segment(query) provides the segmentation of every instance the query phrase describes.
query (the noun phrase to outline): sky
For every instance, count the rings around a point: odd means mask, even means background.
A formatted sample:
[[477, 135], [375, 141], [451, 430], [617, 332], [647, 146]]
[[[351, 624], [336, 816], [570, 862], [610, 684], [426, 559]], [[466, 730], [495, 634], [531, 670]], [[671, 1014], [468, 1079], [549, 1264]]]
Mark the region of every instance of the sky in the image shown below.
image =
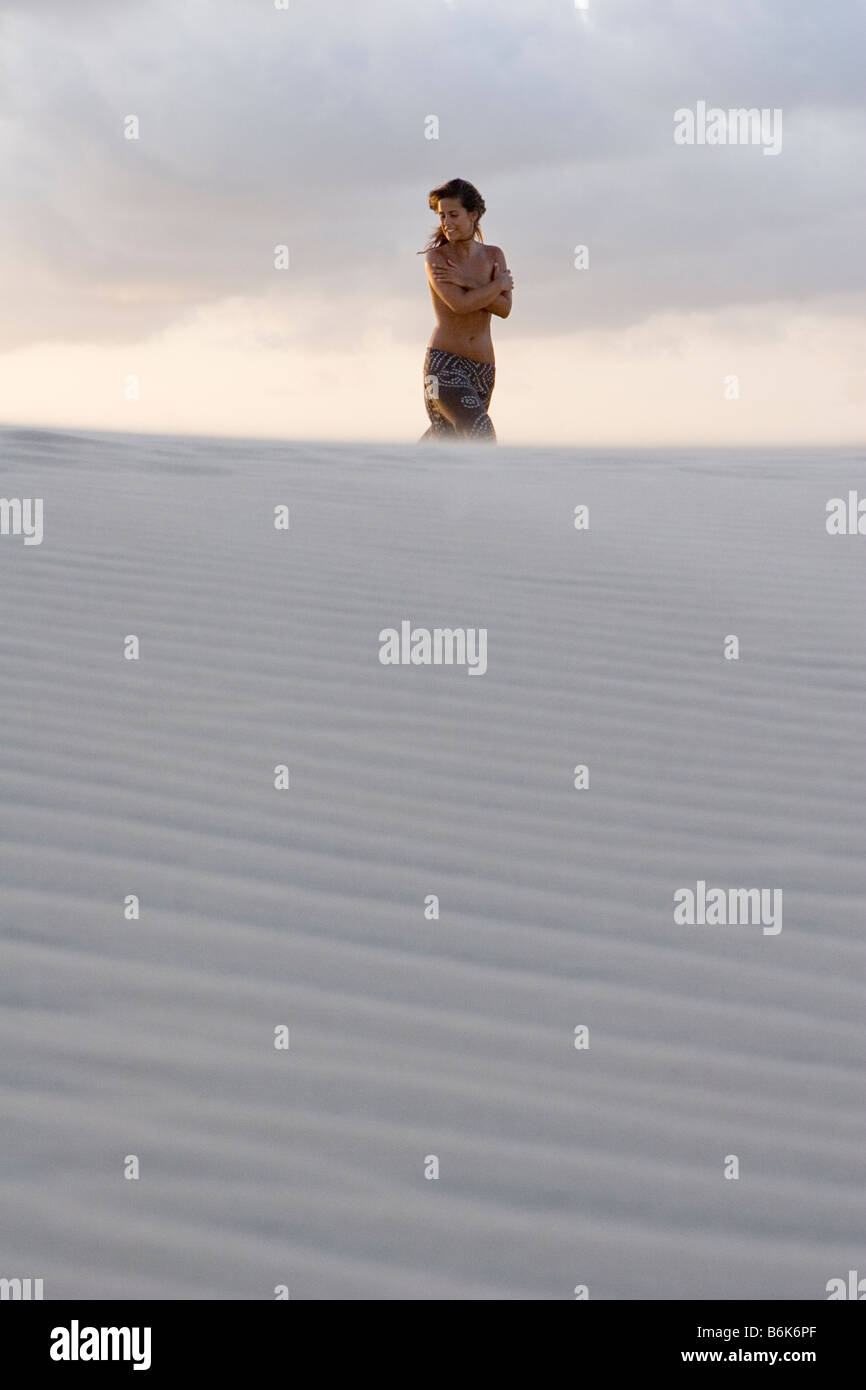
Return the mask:
[[[41, 426], [288, 438], [414, 441], [426, 430], [421, 369], [434, 318], [421, 250], [436, 220], [427, 205], [429, 189], [455, 176], [470, 179], [485, 197], [484, 239], [503, 248], [515, 282], [512, 316], [492, 322], [498, 374], [491, 412], [502, 444], [689, 445], [861, 444], [866, 436], [866, 63], [866, 0], [587, 0], [284, 0], [75, 0], [0, 0], [0, 160], [5, 206], [0, 225], [0, 422]], [[779, 152], [765, 154], [766, 143], [676, 143], [676, 112], [697, 107], [778, 111]], [[274, 247], [288, 247], [288, 269], [275, 268]], [[588, 267], [576, 268], [575, 247], [588, 247]], [[139, 138], [125, 138], [134, 115]]]

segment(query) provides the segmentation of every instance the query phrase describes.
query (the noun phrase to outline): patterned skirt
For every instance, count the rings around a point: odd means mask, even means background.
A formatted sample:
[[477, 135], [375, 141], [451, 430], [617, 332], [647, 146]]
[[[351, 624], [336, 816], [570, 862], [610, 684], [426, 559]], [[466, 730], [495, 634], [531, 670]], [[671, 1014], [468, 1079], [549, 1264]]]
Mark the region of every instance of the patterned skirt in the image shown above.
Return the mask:
[[467, 438], [496, 442], [494, 427], [487, 411], [495, 382], [495, 364], [478, 362], [440, 349], [428, 348], [424, 363], [424, 381], [425, 403], [430, 425], [421, 440]]

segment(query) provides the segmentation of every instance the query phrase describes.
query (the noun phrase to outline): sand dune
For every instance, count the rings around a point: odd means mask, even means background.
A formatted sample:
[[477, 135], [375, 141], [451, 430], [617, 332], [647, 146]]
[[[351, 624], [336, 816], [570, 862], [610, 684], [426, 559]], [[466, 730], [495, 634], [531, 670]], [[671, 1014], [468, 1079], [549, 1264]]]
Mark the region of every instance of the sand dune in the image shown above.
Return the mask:
[[[866, 1268], [864, 1185], [865, 748], [864, 537], [827, 537], [825, 501], [866, 484], [863, 453], [662, 453], [250, 443], [4, 429], [3, 496], [44, 498], [44, 543], [0, 536], [0, 866], [2, 873], [0, 1276], [44, 1277], [46, 1298], [271, 1298], [278, 1283], [300, 1299], [569, 1299], [585, 1283], [592, 1298], [824, 1298], [828, 1279]], [[405, 620], [424, 627], [486, 627], [488, 671], [380, 665], [378, 633]], [[697, 882], [784, 890], [784, 927], [675, 925], [672, 894]], [[276, 504], [292, 508], [289, 533], [273, 530]], [[722, 660], [727, 633], [739, 635], [741, 660]], [[140, 895], [141, 920], [124, 921], [123, 899]], [[590, 506], [590, 531], [574, 531], [576, 504]], [[142, 659], [125, 662], [121, 643], [137, 634]], [[291, 789], [275, 791], [273, 768], [288, 764]], [[290, 1051], [273, 1048], [276, 1025], [290, 1026]], [[139, 1156], [140, 1180], [123, 1179], [125, 1155]], [[590, 767], [589, 789], [572, 787], [577, 763]], [[427, 894], [440, 897], [440, 920], [424, 919]], [[589, 1050], [574, 1049], [575, 1025], [589, 1026]], [[739, 1156], [739, 1180], [722, 1176], [728, 1154]], [[439, 1180], [423, 1176], [429, 1154], [439, 1157]]]

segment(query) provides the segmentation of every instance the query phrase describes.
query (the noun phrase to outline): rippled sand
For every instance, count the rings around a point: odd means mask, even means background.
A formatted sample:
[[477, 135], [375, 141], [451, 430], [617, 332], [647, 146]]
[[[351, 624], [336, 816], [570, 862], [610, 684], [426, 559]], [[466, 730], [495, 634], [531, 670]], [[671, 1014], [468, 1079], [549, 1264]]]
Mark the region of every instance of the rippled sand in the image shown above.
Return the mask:
[[[866, 537], [827, 537], [825, 502], [866, 483], [863, 453], [678, 453], [279, 444], [2, 430], [3, 495], [44, 497], [43, 545], [0, 536], [0, 871], [0, 1046], [0, 1276], [44, 1277], [46, 1298], [270, 1298], [285, 1283], [294, 1299], [569, 1299], [585, 1283], [591, 1298], [824, 1298], [827, 1280], [863, 1266], [866, 737], [864, 710]], [[488, 672], [380, 666], [378, 632], [400, 623], [488, 629]], [[784, 890], [784, 928], [676, 926], [673, 892], [697, 882]], [[140, 637], [141, 661], [122, 660], [123, 637]], [[292, 508], [289, 533], [272, 528], [277, 503]], [[727, 633], [739, 635], [740, 661], [721, 658]], [[590, 531], [574, 531], [576, 504], [590, 505]], [[124, 921], [123, 899], [140, 896], [141, 920]], [[590, 789], [573, 790], [575, 764], [589, 765]], [[290, 1051], [273, 1049], [276, 1025], [290, 1026]], [[273, 790], [278, 763], [290, 767], [290, 791]], [[140, 1180], [123, 1180], [127, 1154], [139, 1156]], [[439, 895], [440, 920], [425, 920], [426, 895]], [[574, 1049], [575, 1025], [589, 1026], [589, 1050]], [[424, 1179], [425, 1157], [437, 1155], [440, 1179]], [[738, 1182], [722, 1175], [729, 1154], [741, 1163]]]

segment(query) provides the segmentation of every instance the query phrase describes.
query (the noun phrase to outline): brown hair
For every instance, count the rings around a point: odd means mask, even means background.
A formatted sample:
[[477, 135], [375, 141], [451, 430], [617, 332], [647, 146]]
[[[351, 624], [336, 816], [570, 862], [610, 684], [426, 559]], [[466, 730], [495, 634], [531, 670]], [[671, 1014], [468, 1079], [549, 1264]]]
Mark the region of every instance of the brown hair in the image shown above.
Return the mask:
[[[428, 203], [431, 210], [437, 211], [437, 202], [443, 198], [459, 198], [465, 211], [470, 214], [478, 213], [474, 235], [478, 240], [483, 242], [483, 236], [480, 227], [480, 220], [486, 210], [486, 205], [480, 193], [471, 183], [463, 179], [455, 178], [429, 192]], [[440, 222], [436, 229], [432, 232], [421, 254], [447, 243], [447, 238]]]

